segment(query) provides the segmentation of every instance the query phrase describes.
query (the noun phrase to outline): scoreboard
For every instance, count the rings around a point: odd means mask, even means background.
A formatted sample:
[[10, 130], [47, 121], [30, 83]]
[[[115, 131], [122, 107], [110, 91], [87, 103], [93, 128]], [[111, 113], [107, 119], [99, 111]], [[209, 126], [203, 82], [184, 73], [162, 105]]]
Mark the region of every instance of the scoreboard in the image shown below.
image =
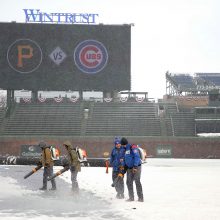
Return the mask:
[[85, 91], [97, 91], [130, 90], [131, 84], [130, 67], [131, 53], [130, 55], [131, 39], [131, 25], [90, 25], [56, 24], [22, 23], [0, 23], [0, 88], [5, 89], [19, 90], [23, 89], [27, 90], [60, 91], [76, 91], [80, 90]]

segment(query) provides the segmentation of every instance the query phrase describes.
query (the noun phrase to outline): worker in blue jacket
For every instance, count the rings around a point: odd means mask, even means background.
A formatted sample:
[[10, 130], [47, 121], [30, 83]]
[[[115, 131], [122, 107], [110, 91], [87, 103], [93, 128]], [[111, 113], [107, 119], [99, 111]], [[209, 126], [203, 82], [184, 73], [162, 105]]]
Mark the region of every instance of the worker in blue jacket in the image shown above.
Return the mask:
[[132, 145], [128, 143], [127, 139], [123, 137], [121, 140], [121, 146], [125, 147], [125, 156], [124, 158], [125, 166], [127, 174], [127, 180], [126, 182], [128, 190], [129, 195], [129, 199], [126, 201], [134, 201], [134, 197], [133, 182], [135, 182], [136, 186], [137, 193], [139, 202], [144, 202], [143, 195], [142, 185], [140, 181], [141, 173], [141, 164], [142, 164], [138, 148], [136, 145]]
[[115, 145], [113, 149], [112, 150], [110, 160], [110, 164], [112, 167], [112, 177], [113, 183], [115, 182], [114, 186], [117, 193], [116, 198], [121, 199], [125, 198], [124, 197], [124, 162], [125, 148], [121, 146], [120, 139], [115, 139], [114, 144]]

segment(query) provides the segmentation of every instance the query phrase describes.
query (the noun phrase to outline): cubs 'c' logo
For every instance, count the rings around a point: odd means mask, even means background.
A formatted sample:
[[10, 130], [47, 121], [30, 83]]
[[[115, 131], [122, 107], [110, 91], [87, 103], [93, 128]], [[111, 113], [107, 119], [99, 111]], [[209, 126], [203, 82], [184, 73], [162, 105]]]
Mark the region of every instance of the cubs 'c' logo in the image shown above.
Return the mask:
[[74, 60], [76, 65], [82, 72], [90, 74], [94, 74], [99, 72], [106, 66], [108, 59], [108, 54], [106, 49], [104, 45], [101, 43], [95, 40], [86, 40], [77, 45], [77, 46], [74, 52]]

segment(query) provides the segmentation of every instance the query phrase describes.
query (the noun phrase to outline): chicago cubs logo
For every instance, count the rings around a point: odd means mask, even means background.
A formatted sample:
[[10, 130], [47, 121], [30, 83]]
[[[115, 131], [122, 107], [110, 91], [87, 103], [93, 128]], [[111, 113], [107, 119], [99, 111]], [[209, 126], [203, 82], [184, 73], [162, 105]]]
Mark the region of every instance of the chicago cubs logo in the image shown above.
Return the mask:
[[106, 49], [104, 45], [98, 41], [94, 40], [86, 40], [77, 45], [77, 46], [74, 52], [74, 59], [75, 63], [79, 70], [80, 70], [85, 73], [92, 74], [98, 73], [99, 72], [106, 66], [108, 59], [108, 54]]

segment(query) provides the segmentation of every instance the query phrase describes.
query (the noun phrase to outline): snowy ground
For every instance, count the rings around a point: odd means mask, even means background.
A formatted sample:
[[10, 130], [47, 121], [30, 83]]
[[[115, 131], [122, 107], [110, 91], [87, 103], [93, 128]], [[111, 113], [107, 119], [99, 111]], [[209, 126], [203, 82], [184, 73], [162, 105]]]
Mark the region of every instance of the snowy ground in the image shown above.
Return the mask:
[[[111, 186], [111, 167], [107, 175], [104, 167], [83, 167], [81, 172], [78, 177], [81, 190], [81, 194], [77, 197], [72, 194], [70, 188], [70, 175], [69, 170], [60, 177], [56, 178], [58, 189], [56, 192], [41, 192], [37, 189], [41, 186], [42, 180], [42, 169], [24, 181], [23, 176], [31, 170], [33, 166], [24, 166], [0, 165], [0, 219], [5, 220], [20, 219], [55, 219], [96, 220], [112, 219], [129, 220], [133, 219], [138, 220], [146, 219], [151, 220], [220, 220], [220, 160], [212, 160], [170, 159], [148, 159], [147, 163], [143, 165], [142, 174], [142, 181], [145, 201], [142, 203], [136, 201], [132, 202], [127, 202], [124, 200], [117, 200], [115, 197], [115, 190]], [[62, 167], [55, 167], [58, 170]], [[125, 192], [127, 198], [127, 189]]]

